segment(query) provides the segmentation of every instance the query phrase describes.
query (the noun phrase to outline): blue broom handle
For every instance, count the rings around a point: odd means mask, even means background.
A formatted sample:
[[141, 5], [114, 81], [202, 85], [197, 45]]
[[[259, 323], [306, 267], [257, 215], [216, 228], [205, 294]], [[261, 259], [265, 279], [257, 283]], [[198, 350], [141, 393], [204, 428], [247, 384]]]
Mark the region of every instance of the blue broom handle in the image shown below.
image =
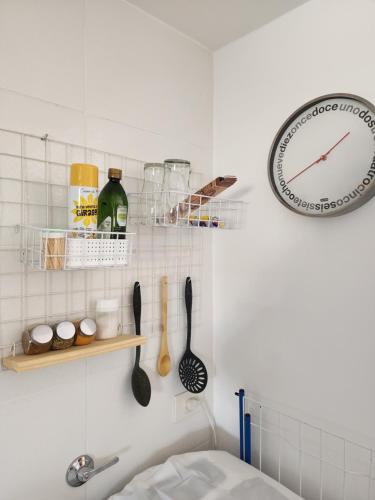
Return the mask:
[[234, 394], [239, 397], [239, 422], [240, 442], [240, 459], [244, 461], [244, 401], [245, 391], [242, 389], [238, 389], [240, 390]]
[[251, 416], [248, 412], [245, 415], [245, 462], [249, 464], [251, 464]]

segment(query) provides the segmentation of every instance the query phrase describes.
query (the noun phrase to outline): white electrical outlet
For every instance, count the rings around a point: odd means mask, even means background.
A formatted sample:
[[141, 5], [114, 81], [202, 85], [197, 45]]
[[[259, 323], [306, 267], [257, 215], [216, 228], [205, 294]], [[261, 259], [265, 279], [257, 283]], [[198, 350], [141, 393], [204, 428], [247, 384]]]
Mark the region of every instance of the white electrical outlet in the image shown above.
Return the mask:
[[189, 415], [195, 413], [201, 409], [200, 401], [202, 396], [198, 394], [193, 394], [187, 391], [179, 394], [174, 397], [174, 422], [178, 422]]

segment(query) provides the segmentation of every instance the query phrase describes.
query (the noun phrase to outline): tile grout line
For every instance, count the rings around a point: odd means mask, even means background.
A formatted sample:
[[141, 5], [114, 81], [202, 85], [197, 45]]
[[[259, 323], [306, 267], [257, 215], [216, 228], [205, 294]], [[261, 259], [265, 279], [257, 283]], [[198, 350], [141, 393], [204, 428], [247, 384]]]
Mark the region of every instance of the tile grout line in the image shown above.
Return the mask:
[[[83, 123], [84, 125], [83, 138], [85, 150], [85, 161], [87, 161], [87, 140], [88, 136], [87, 131], [87, 16], [88, 0], [84, 0], [83, 7], [83, 61], [84, 65], [83, 72]], [[88, 448], [88, 359], [86, 359], [84, 365], [85, 369], [84, 382], [84, 443], [85, 454], [90, 454]], [[85, 269], [84, 274], [85, 302], [85, 309], [87, 315], [88, 303], [88, 271]], [[84, 496], [85, 500], [88, 500], [88, 488], [86, 483], [84, 486]]]

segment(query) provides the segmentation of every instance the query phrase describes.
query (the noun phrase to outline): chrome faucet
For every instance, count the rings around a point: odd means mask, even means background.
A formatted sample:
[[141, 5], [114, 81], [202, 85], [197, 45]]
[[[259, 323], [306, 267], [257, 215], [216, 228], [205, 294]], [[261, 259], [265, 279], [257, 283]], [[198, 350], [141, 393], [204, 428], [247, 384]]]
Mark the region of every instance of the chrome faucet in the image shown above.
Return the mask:
[[108, 462], [96, 468], [92, 457], [88, 455], [81, 455], [74, 460], [69, 466], [66, 473], [66, 480], [69, 485], [73, 487], [77, 487], [84, 484], [93, 477], [98, 474], [119, 462], [119, 457], [115, 457]]

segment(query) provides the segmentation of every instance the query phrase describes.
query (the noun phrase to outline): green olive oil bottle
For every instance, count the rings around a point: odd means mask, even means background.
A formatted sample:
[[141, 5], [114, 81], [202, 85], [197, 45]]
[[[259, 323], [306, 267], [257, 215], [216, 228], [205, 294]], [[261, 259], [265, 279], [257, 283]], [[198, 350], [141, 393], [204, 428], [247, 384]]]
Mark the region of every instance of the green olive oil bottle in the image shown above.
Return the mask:
[[[108, 178], [109, 180], [100, 193], [98, 200], [98, 218], [97, 222], [99, 231], [125, 233], [126, 231], [128, 210], [128, 200], [125, 191], [120, 182], [122, 175], [122, 170], [113, 168], [108, 169]], [[125, 238], [125, 234], [117, 236], [120, 240]], [[117, 235], [111, 235], [111, 239], [115, 239]]]

